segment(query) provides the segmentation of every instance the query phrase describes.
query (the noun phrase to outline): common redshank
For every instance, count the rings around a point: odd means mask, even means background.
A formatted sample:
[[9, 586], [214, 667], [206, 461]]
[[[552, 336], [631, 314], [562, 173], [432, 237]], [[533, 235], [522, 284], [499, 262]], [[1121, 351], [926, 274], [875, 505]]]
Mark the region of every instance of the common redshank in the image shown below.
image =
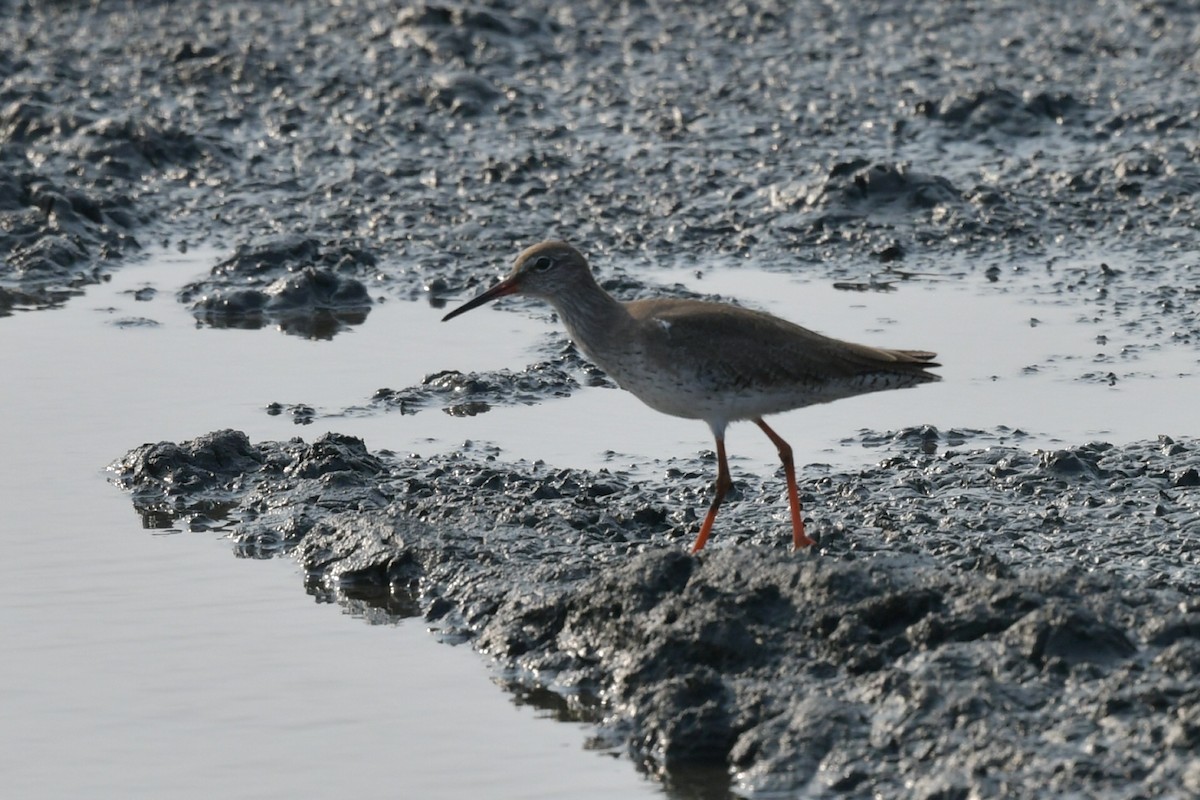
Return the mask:
[[766, 313], [719, 303], [677, 299], [649, 299], [620, 303], [597, 284], [583, 255], [564, 241], [545, 241], [522, 251], [508, 277], [443, 317], [444, 322], [499, 297], [520, 294], [542, 299], [555, 308], [569, 335], [582, 352], [624, 388], [655, 410], [671, 415], [706, 421], [715, 439], [718, 464], [715, 494], [691, 552], [702, 550], [708, 540], [719, 508], [731, 484], [724, 439], [729, 422], [751, 419], [775, 445], [785, 471], [795, 550], [815, 544], [804, 530], [791, 447], [762, 418], [767, 415], [871, 392], [908, 387], [941, 379], [926, 369], [940, 366], [932, 352], [875, 348], [827, 337]]

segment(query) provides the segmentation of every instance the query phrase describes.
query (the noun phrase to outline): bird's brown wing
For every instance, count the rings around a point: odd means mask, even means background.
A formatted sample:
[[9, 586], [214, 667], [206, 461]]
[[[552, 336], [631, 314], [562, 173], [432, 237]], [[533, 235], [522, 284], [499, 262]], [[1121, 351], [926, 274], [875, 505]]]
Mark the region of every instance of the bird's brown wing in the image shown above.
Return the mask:
[[882, 349], [838, 340], [809, 330], [769, 314], [714, 303], [652, 300], [628, 304], [629, 310], [643, 327], [647, 355], [667, 370], [704, 372], [726, 385], [745, 388], [796, 385], [816, 387], [826, 384], [848, 384], [871, 376], [896, 375], [906, 385], [938, 380], [938, 376], [923, 370], [937, 366], [930, 352]]

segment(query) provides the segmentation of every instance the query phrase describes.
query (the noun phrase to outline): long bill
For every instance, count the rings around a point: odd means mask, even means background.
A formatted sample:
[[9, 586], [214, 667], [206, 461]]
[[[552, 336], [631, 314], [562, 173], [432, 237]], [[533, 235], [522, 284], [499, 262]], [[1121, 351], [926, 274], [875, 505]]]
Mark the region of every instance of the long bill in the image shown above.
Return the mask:
[[503, 280], [474, 298], [442, 317], [443, 323], [457, 316], [487, 303], [494, 299], [515, 293], [520, 289], [514, 276]]

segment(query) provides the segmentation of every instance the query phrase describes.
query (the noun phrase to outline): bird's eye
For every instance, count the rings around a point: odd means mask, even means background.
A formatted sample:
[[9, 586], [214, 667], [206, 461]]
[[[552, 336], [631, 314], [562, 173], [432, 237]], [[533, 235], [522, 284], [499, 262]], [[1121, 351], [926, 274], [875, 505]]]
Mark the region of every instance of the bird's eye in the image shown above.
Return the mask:
[[533, 269], [539, 272], [544, 272], [553, 267], [555, 262], [549, 256], [540, 256], [533, 263]]

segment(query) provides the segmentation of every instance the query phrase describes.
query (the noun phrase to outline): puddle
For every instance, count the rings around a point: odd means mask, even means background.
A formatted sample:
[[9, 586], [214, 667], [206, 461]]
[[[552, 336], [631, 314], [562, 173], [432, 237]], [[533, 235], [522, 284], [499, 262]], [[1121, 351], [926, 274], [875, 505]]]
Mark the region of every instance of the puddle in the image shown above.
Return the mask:
[[[0, 462], [0, 496], [9, 558], [0, 589], [0, 632], [7, 648], [0, 672], [6, 691], [0, 770], [13, 797], [300, 797], [324, 795], [652, 797], [663, 793], [623, 761], [584, 750], [591, 729], [581, 724], [547, 724], [552, 712], [521, 705], [493, 684], [474, 651], [441, 645], [417, 623], [374, 627], [347, 621], [337, 606], [316, 606], [298, 590], [303, 582], [291, 560], [263, 563], [230, 557], [230, 547], [212, 534], [155, 534], [142, 530], [127, 496], [107, 484], [103, 465], [138, 442], [190, 437], [213, 428], [242, 426], [255, 439], [317, 433], [285, 426], [261, 410], [268, 400], [293, 393], [318, 402], [343, 403], [392, 379], [340, 368], [337, 358], [359, 344], [353, 335], [338, 336], [335, 346], [272, 333], [199, 329], [173, 298], [173, 289], [206, 268], [201, 252], [123, 268], [117, 276], [61, 309], [18, 314], [2, 323], [0, 403], [10, 421]], [[148, 302], [127, 293], [147, 284], [159, 289]], [[156, 323], [118, 324], [136, 317]]]
[[[110, 308], [88, 298], [61, 315], [81, 315], [79, 325], [62, 324], [51, 314], [36, 315], [34, 345], [17, 354], [31, 370], [52, 356], [66, 374], [94, 374], [94, 354], [76, 346], [80, 336], [110, 337], [114, 357], [90, 383], [90, 411], [104, 419], [125, 413], [120, 387], [141, 387], [140, 435], [149, 440], [181, 440], [228, 426], [245, 430], [252, 440], [319, 436], [327, 430], [362, 437], [371, 448], [428, 455], [458, 448], [466, 441], [500, 448], [505, 459], [541, 460], [560, 467], [646, 466], [713, 447], [704, 423], [657, 414], [624, 391], [589, 387], [537, 406], [503, 406], [473, 417], [450, 416], [434, 406], [412, 416], [393, 412], [343, 415], [344, 409], [365, 406], [379, 388], [403, 389], [440, 370], [478, 371], [519, 370], [546, 357], [537, 350], [558, 326], [546, 314], [535, 318], [494, 305], [442, 324], [444, 310], [425, 303], [385, 302], [373, 309], [367, 322], [324, 342], [269, 332], [203, 328], [173, 299], [173, 291], [218, 257], [193, 253], [172, 265], [136, 267], [122, 273]], [[1028, 449], [1106, 440], [1118, 443], [1190, 431], [1195, 421], [1192, 400], [1200, 389], [1197, 355], [1185, 346], [1149, 345], [1130, 340], [1115, 320], [1095, 319], [1056, 298], [1010, 294], [979, 278], [906, 284], [891, 292], [850, 292], [776, 273], [740, 269], [697, 275], [692, 271], [664, 271], [655, 277], [665, 286], [674, 282], [761, 308], [832, 336], [883, 346], [937, 350], [941, 383], [858, 397], [775, 416], [771, 424], [792, 444], [799, 462], [853, 466], [877, 461], [878, 449], [863, 446], [856, 434], [863, 429], [886, 432], [916, 425], [984, 432], [980, 444], [1011, 440], [1014, 430]], [[728, 438], [731, 457], [752, 469], [774, 469], [775, 449], [751, 425], [732, 425]], [[289, 415], [269, 416], [263, 411], [270, 403], [310, 405], [316, 412], [311, 425], [295, 425]], [[137, 302], [130, 292], [150, 284], [159, 289], [152, 303]], [[67, 412], [52, 401], [33, 411], [51, 416]], [[121, 326], [123, 320], [144, 318], [157, 324]]]
[[[111, 337], [114, 359], [90, 384], [91, 412], [103, 416], [122, 414], [119, 386], [140, 386], [148, 401], [139, 421], [147, 439], [183, 440], [224, 426], [244, 429], [252, 439], [314, 438], [329, 430], [364, 438], [371, 448], [425, 454], [448, 451], [467, 441], [498, 446], [506, 459], [542, 460], [563, 467], [593, 468], [623, 462], [651, 462], [712, 448], [705, 424], [654, 413], [625, 391], [583, 387], [568, 397], [532, 406], [503, 406], [473, 417], [451, 416], [432, 406], [412, 416], [395, 412], [342, 416], [343, 409], [366, 406], [379, 388], [403, 389], [440, 370], [478, 371], [519, 370], [545, 357], [538, 349], [558, 326], [546, 316], [536, 318], [504, 309], [504, 301], [448, 323], [439, 321], [445, 310], [423, 303], [385, 302], [373, 309], [367, 323], [323, 342], [270, 332], [201, 328], [172, 298], [175, 289], [211, 262], [194, 253], [173, 267], [138, 267], [122, 273], [111, 310], [85, 299], [78, 306], [92, 309], [81, 327], [62, 324], [51, 314], [37, 315], [34, 346], [22, 350], [28, 369], [54, 355], [68, 375], [94, 373], [94, 354], [75, 345], [81, 335]], [[655, 277], [664, 285], [677, 282], [775, 313], [823, 333], [868, 344], [938, 351], [942, 382], [913, 389], [868, 395], [778, 415], [771, 424], [792, 444], [799, 461], [850, 466], [874, 461], [879, 453], [856, 442], [859, 429], [886, 431], [917, 425], [982, 431], [997, 441], [1017, 429], [1030, 449], [1106, 439], [1117, 443], [1191, 431], [1194, 421], [1191, 398], [1200, 390], [1200, 366], [1190, 348], [1132, 342], [1115, 321], [1093, 319], [1056, 299], [1009, 294], [979, 279], [902, 284], [892, 292], [849, 292], [775, 273], [741, 269], [697, 276], [691, 271], [665, 271]], [[734, 425], [729, 434], [731, 455], [765, 466], [776, 463], [772, 445], [749, 425]], [[263, 411], [270, 403], [311, 405], [316, 411], [313, 425], [296, 426], [287, 414], [271, 417]], [[159, 290], [152, 303], [137, 302], [125, 292], [150, 282]], [[123, 319], [153, 319], [154, 325], [120, 326]], [[53, 401], [40, 409], [50, 416], [61, 412]]]
[[[986, 433], [982, 443], [1011, 440], [1011, 431], [1020, 431], [1022, 447], [1039, 448], [1106, 440], [1118, 443], [1193, 430], [1192, 399], [1200, 389], [1197, 355], [1186, 347], [1150, 346], [1131, 341], [1113, 321], [1093, 321], [1059, 300], [1015, 295], [976, 280], [903, 285], [893, 292], [848, 292], [774, 273], [740, 270], [695, 277], [694, 272], [665, 272], [657, 276], [663, 285], [678, 281], [695, 290], [731, 297], [830, 335], [874, 345], [938, 351], [942, 382], [913, 389], [868, 395], [773, 416], [772, 426], [791, 442], [799, 461], [851, 466], [876, 461], [879, 451], [861, 445], [855, 435], [861, 429], [887, 431], [921, 424]], [[584, 387], [568, 397], [533, 406], [500, 407], [474, 417], [452, 417], [434, 408], [409, 417], [395, 414], [320, 423], [364, 437], [371, 446], [422, 453], [439, 452], [468, 440], [498, 446], [506, 459], [542, 460], [558, 466], [590, 468], [667, 459], [713, 447], [703, 422], [668, 417], [649, 410], [627, 392]], [[415, 384], [427, 373], [441, 369], [468, 371], [518, 370], [545, 357], [536, 350], [555, 323], [504, 310], [502, 303], [441, 324], [442, 309], [394, 304], [378, 309], [341, 360], [338, 385], [365, 389], [362, 374], [379, 374], [379, 352], [396, 354], [384, 367], [391, 387]], [[756, 466], [775, 465], [774, 447], [749, 425], [734, 425], [728, 437], [731, 454]], [[293, 399], [307, 402], [315, 396], [310, 386]], [[328, 408], [355, 402], [345, 395]], [[332, 348], [344, 348], [349, 343], [339, 338]]]

